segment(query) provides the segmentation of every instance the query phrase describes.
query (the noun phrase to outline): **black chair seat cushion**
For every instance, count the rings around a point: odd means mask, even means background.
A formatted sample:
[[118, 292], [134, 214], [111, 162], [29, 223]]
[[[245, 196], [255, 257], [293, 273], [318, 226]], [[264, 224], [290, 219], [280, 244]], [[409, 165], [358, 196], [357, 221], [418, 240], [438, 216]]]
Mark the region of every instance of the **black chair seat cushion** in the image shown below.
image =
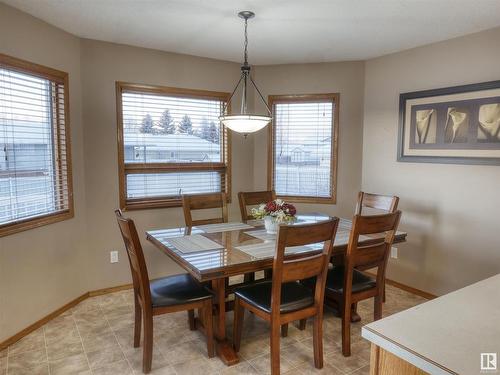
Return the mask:
[[[344, 290], [344, 265], [338, 265], [329, 270], [326, 285], [326, 291], [339, 294], [343, 294]], [[372, 278], [361, 272], [355, 269], [354, 268], [353, 277], [352, 292], [355, 293], [371, 289], [376, 286], [376, 281]], [[304, 284], [310, 287], [314, 287], [316, 280], [315, 278], [311, 278], [303, 281]]]
[[[314, 297], [312, 291], [308, 288], [296, 282], [292, 282], [282, 284], [280, 313], [287, 313], [302, 309], [314, 305]], [[253, 305], [269, 313], [271, 312], [272, 281], [262, 281], [235, 289], [234, 294], [236, 295], [248, 303]]]
[[181, 274], [153, 280], [150, 281], [150, 288], [153, 307], [161, 307], [177, 305], [206, 299], [212, 297], [211, 293], [188, 274]]

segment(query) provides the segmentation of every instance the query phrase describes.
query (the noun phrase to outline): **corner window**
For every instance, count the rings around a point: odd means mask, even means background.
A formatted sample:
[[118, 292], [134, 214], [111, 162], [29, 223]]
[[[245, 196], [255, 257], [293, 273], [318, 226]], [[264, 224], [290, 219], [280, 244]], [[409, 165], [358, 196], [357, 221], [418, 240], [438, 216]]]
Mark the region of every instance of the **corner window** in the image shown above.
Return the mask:
[[336, 203], [336, 176], [338, 125], [338, 94], [319, 94], [317, 95], [295, 95], [269, 96], [269, 103], [273, 113], [273, 121], [270, 130], [270, 140], [269, 155], [270, 165], [268, 179], [269, 188], [275, 190], [278, 196], [288, 200], [299, 202], [324, 203]]
[[68, 74], [62, 72], [0, 54], [0, 236], [6, 235], [73, 217], [73, 209], [68, 114]]

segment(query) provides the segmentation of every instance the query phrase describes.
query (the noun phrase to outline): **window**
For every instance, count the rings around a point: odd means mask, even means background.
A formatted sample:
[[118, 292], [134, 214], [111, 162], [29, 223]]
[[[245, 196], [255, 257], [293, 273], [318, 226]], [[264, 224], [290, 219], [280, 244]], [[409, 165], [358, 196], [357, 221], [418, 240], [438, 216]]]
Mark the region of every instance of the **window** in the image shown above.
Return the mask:
[[6, 235], [73, 217], [73, 208], [68, 117], [68, 75], [65, 73], [0, 54], [0, 236]]
[[120, 203], [122, 208], [129, 209], [181, 206], [181, 194], [189, 194], [219, 192], [229, 193], [230, 181], [230, 172], [229, 143], [227, 130], [220, 124], [219, 117], [230, 94], [224, 93], [129, 84], [117, 82], [118, 127], [120, 184]]
[[270, 189], [274, 189], [279, 197], [296, 202], [335, 203], [336, 199], [336, 180], [338, 121], [338, 110], [339, 94], [319, 94], [317, 95], [301, 95], [269, 96], [269, 103], [273, 113], [273, 121], [270, 129], [268, 183]]

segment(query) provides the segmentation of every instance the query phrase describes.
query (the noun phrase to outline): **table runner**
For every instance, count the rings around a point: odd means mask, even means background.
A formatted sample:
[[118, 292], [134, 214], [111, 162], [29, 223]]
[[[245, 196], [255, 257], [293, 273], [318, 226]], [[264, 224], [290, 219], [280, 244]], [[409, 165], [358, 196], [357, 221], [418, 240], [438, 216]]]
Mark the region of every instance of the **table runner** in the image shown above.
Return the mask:
[[255, 228], [252, 226], [244, 223], [238, 222], [233, 222], [229, 223], [212, 224], [196, 226], [195, 228], [201, 229], [202, 230], [207, 233], [212, 233], [230, 231], [241, 230], [246, 229], [250, 229]]
[[[266, 242], [257, 244], [247, 245], [236, 247], [236, 249], [240, 250], [257, 259], [262, 259], [266, 258], [273, 257], [275, 252], [275, 242], [273, 241], [271, 242]], [[313, 244], [311, 245], [303, 246], [287, 247], [285, 250], [285, 255], [288, 255], [300, 252], [319, 250], [322, 248], [322, 244]]]
[[[248, 245], [244, 245], [235, 248], [259, 259], [273, 257], [275, 253], [276, 241], [276, 234], [270, 234], [263, 230], [257, 230], [255, 231], [249, 231], [244, 233], [265, 241], [263, 243]], [[341, 228], [340, 225], [335, 238], [334, 246], [340, 246], [348, 244], [351, 229]], [[303, 246], [286, 248], [285, 253], [287, 255], [302, 251], [321, 250], [323, 244], [314, 244]], [[360, 234], [359, 239], [360, 242], [365, 241], [371, 238]]]

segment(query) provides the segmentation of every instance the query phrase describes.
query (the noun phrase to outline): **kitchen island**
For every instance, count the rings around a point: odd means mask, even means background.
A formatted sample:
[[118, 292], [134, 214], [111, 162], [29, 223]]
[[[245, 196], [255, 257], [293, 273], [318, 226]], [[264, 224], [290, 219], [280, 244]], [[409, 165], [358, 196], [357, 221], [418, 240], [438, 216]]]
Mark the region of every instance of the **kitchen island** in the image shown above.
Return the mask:
[[362, 328], [362, 336], [372, 343], [370, 371], [371, 375], [388, 374], [400, 375], [411, 374], [464, 374], [468, 375], [490, 373], [500, 373], [498, 358], [500, 354], [500, 274], [494, 276], [443, 296], [367, 325]]

